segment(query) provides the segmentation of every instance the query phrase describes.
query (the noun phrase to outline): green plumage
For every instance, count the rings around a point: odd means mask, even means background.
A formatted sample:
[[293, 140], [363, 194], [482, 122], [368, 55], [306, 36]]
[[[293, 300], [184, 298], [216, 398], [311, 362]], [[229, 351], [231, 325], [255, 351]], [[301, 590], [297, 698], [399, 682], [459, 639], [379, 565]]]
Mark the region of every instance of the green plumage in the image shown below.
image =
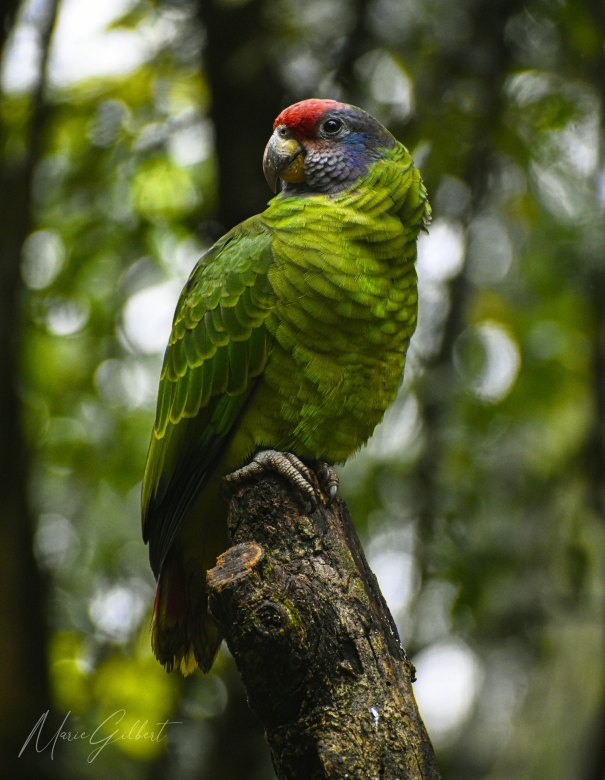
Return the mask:
[[[208, 669], [218, 640], [209, 623], [199, 624], [195, 603], [205, 615], [205, 572], [226, 545], [225, 510], [218, 486], [223, 475], [243, 465], [260, 447], [292, 452], [300, 457], [342, 463], [365, 443], [395, 397], [402, 379], [406, 351], [417, 319], [416, 237], [431, 215], [425, 190], [408, 152], [398, 143], [352, 188], [337, 194], [274, 198], [265, 212], [232, 229], [199, 261], [179, 299], [161, 376], [157, 411], [143, 487], [144, 538], [153, 534], [152, 565], [157, 576], [176, 560], [186, 570], [187, 618], [172, 621], [170, 603], [178, 588], [155, 609], [154, 648], [159, 659], [169, 667], [180, 664], [187, 673], [197, 664]], [[197, 583], [195, 597], [190, 593], [192, 576]]]

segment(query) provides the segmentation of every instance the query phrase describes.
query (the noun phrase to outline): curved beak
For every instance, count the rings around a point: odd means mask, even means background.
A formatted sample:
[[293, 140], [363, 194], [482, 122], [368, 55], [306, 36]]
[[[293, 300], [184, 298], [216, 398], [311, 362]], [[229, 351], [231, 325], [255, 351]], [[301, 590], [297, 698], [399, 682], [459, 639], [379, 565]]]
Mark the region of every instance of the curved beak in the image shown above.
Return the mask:
[[290, 134], [284, 135], [278, 132], [281, 128], [276, 128], [265, 149], [263, 160], [263, 169], [266, 180], [273, 192], [277, 192], [277, 185], [279, 178], [289, 181], [304, 181], [303, 158], [303, 150], [300, 144]]

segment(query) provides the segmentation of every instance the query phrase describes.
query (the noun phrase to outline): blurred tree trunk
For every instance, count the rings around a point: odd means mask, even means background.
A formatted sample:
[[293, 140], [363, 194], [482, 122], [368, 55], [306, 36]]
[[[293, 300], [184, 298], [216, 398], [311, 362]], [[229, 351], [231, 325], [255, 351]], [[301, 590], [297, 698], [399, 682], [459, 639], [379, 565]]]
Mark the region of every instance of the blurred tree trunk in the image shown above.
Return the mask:
[[215, 0], [199, 0], [199, 16], [207, 33], [204, 55], [204, 68], [210, 84], [212, 99], [211, 116], [214, 123], [216, 151], [218, 162], [218, 205], [217, 218], [223, 228], [228, 229], [264, 209], [268, 200], [272, 195], [264, 179], [262, 168], [262, 157], [265, 146], [271, 134], [273, 121], [284, 106], [285, 91], [280, 81], [276, 65], [271, 61], [275, 38], [271, 34], [265, 15], [265, 0], [252, 0], [247, 3], [222, 3]]
[[[464, 164], [463, 178], [470, 188], [471, 199], [467, 212], [457, 216], [468, 223], [477, 207], [484, 203], [487, 184], [492, 171], [495, 146], [493, 142], [503, 125], [504, 83], [514, 60], [505, 39], [507, 22], [524, 7], [520, 0], [500, 0], [480, 3], [472, 17], [473, 26], [464, 49], [457, 49], [435, 66], [435, 79], [423, 99], [426, 114], [433, 113], [447, 91], [456, 80], [470, 78], [480, 80], [484, 104], [482, 114], [477, 116], [468, 139], [468, 156]], [[456, 342], [468, 324], [467, 315], [472, 302], [473, 290], [465, 266], [462, 271], [449, 285], [450, 308], [444, 323], [439, 350], [424, 365], [425, 370], [419, 384], [419, 397], [425, 444], [423, 453], [417, 462], [414, 477], [415, 501], [419, 511], [420, 560], [425, 572], [429, 563], [423, 549], [429, 549], [437, 530], [444, 490], [441, 483], [445, 444], [446, 421], [456, 401], [460, 381], [455, 371], [453, 356]], [[478, 776], [473, 754], [463, 750], [457, 753], [450, 770], [452, 779]], [[451, 216], [437, 212], [436, 217]], [[429, 187], [429, 197], [435, 196]]]
[[0, 17], [1, 21], [0, 32], [0, 58], [3, 51], [6, 40], [13, 25], [16, 12], [19, 4], [19, 0], [0, 0]]
[[212, 747], [204, 761], [204, 778], [217, 778], [224, 780], [243, 780], [247, 778], [256, 778], [266, 780], [273, 775], [270, 759], [264, 739], [262, 724], [249, 707], [246, 693], [234, 663], [230, 661], [229, 668], [223, 678], [228, 690], [228, 705], [226, 711], [212, 721], [213, 737]]
[[[19, 760], [18, 753], [40, 716], [50, 708], [46, 657], [47, 629], [44, 612], [45, 588], [34, 558], [32, 544], [33, 524], [27, 498], [29, 464], [22, 426], [22, 411], [19, 393], [19, 367], [23, 290], [20, 274], [20, 253], [23, 242], [31, 229], [31, 185], [33, 169], [38, 158], [43, 122], [44, 75], [50, 38], [57, 12], [58, 0], [49, 0], [39, 28], [41, 45], [40, 74], [37, 88], [31, 96], [31, 109], [26, 152], [21, 159], [13, 159], [5, 154], [0, 160], [0, 371], [0, 538], [0, 629], [2, 640], [0, 644], [0, 754], [2, 762], [2, 776], [16, 780], [38, 780], [51, 775], [49, 750], [38, 756], [32, 743]], [[7, 34], [15, 15], [17, 2], [5, 2], [0, 7], [2, 15], [2, 45], [6, 42]]]
[[[605, 522], [605, 305], [605, 270], [601, 269], [590, 276], [589, 282], [595, 320], [593, 350], [593, 424], [588, 434], [585, 447], [586, 460], [587, 464], [589, 500], [593, 510]], [[603, 700], [590, 728], [586, 746], [582, 745], [582, 760], [585, 766], [585, 780], [605, 780], [605, 700]], [[605, 674], [601, 684], [605, 693]]]
[[[589, 259], [592, 272], [587, 275], [586, 281], [588, 297], [592, 302], [594, 322], [592, 353], [592, 363], [593, 421], [587, 435], [585, 446], [586, 469], [588, 476], [589, 503], [593, 511], [605, 522], [605, 299], [605, 269], [602, 256], [599, 263]], [[588, 780], [605, 780], [605, 702], [604, 698], [594, 720], [586, 745], [582, 745], [583, 776]], [[603, 136], [605, 125], [605, 51], [601, 45], [599, 56], [592, 63], [587, 75], [600, 99], [601, 165], [605, 152], [605, 143]], [[589, 0], [586, 4], [586, 9], [602, 39], [605, 34], [605, 6], [601, 0]], [[600, 684], [605, 694], [605, 674]]]
[[371, 26], [368, 22], [367, 14], [371, 4], [370, 0], [350, 0], [350, 5], [355, 17], [355, 23], [339, 51], [338, 61], [334, 73], [334, 81], [342, 87], [344, 91], [343, 100], [356, 105], [363, 105], [363, 97], [355, 70], [355, 65], [358, 59], [376, 44], [371, 33]]
[[[431, 113], [440, 102], [444, 93], [456, 79], [473, 78], [482, 79], [483, 112], [476, 122], [468, 145], [469, 151], [464, 178], [471, 188], [471, 209], [482, 202], [491, 170], [494, 152], [492, 142], [501, 128], [504, 99], [503, 90], [505, 79], [513, 62], [511, 53], [505, 41], [505, 29], [510, 18], [519, 12], [524, 5], [520, 0], [501, 0], [479, 4], [473, 16], [473, 28], [465, 50], [457, 50], [433, 69], [437, 77], [427, 98], [426, 112]], [[441, 494], [438, 483], [442, 449], [441, 435], [444, 428], [443, 422], [456, 396], [457, 381], [452, 358], [455, 342], [466, 326], [466, 313], [471, 293], [465, 269], [450, 285], [450, 309], [444, 325], [440, 349], [426, 367], [427, 371], [421, 383], [422, 416], [425, 424], [426, 448], [418, 463], [417, 476], [418, 501], [421, 508], [420, 531], [426, 540], [433, 532], [435, 519], [438, 514], [437, 503]], [[443, 84], [442, 73], [448, 74], [448, 80]]]

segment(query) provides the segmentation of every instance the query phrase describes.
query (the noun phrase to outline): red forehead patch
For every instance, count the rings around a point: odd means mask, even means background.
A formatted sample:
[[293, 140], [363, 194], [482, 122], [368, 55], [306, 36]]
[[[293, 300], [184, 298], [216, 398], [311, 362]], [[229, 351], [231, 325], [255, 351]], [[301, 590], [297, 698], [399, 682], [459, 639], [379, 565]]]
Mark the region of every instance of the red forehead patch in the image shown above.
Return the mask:
[[331, 100], [309, 99], [292, 105], [281, 112], [274, 122], [274, 129], [281, 125], [285, 125], [290, 128], [295, 135], [303, 137], [315, 135], [318, 123], [328, 109], [342, 108], [343, 104]]

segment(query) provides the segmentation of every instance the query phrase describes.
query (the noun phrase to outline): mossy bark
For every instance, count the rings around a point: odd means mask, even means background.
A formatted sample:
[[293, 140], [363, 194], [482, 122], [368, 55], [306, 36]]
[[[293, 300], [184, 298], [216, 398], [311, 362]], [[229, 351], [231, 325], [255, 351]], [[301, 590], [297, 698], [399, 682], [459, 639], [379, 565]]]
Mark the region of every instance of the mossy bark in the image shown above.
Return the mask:
[[308, 514], [297, 494], [278, 477], [269, 476], [257, 483], [248, 483], [230, 500], [229, 525], [233, 545], [208, 574], [210, 611], [223, 630], [247, 691], [250, 706], [262, 721], [279, 780], [357, 779], [362, 780], [438, 780], [439, 776], [429, 738], [419, 714], [412, 689], [414, 670], [399, 642], [396, 627], [359, 542], [346, 505], [341, 500]]

